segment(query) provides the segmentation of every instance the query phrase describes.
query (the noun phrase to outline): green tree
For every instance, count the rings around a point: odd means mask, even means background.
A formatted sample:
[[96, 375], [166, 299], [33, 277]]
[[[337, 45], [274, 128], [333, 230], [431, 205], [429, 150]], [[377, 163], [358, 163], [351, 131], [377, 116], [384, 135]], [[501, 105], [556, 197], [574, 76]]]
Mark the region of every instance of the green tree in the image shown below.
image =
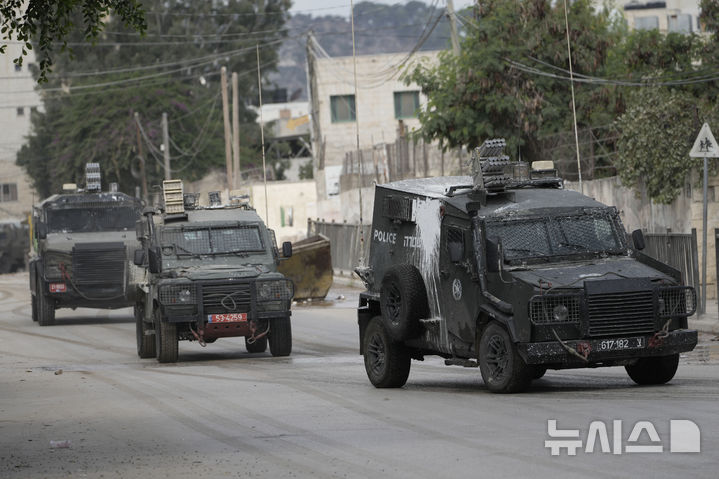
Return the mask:
[[44, 81], [53, 63], [52, 54], [57, 48], [56, 42], [60, 42], [63, 49], [67, 47], [67, 37], [74, 31], [81, 30], [86, 40], [94, 41], [102, 30], [104, 17], [113, 14], [129, 27], [141, 32], [145, 31], [146, 25], [140, 2], [133, 0], [5, 0], [0, 3], [0, 28], [3, 42], [0, 46], [0, 53], [5, 53], [7, 42], [16, 40], [24, 43], [21, 55], [13, 61], [22, 65], [23, 58], [34, 42], [38, 48], [39, 68], [39, 80]]
[[659, 202], [668, 204], [675, 200], [683, 188], [692, 169], [702, 166], [702, 159], [690, 158], [688, 154], [704, 120], [716, 125], [719, 118], [719, 110], [713, 101], [700, 101], [688, 91], [648, 86], [634, 91], [630, 96], [628, 110], [617, 120], [618, 130], [623, 133], [618, 141], [618, 156], [616, 162], [618, 174], [624, 185], [639, 189], [644, 185], [649, 196]]
[[[406, 75], [406, 80], [416, 82], [428, 97], [427, 108], [420, 111], [421, 133], [425, 140], [438, 140], [444, 147], [477, 146], [486, 138], [505, 137], [512, 152], [520, 148], [522, 157], [531, 161], [542, 157], [538, 142], [538, 136], [572, 128], [571, 96], [569, 82], [528, 72], [529, 67], [553, 66], [563, 69], [569, 66], [563, 3], [546, 0], [480, 0], [475, 8], [476, 21], [461, 44], [461, 55], [455, 57], [449, 52], [442, 53], [437, 66], [420, 65]], [[606, 13], [595, 14], [589, 0], [580, 0], [572, 3], [569, 13], [573, 68], [575, 72], [587, 75], [600, 75], [613, 40], [610, 20]], [[607, 87], [576, 84], [578, 122], [580, 127], [614, 119], [614, 103]]]
[[219, 74], [221, 65], [239, 73], [241, 152], [242, 169], [256, 166], [259, 157], [259, 131], [251, 105], [258, 98], [256, 50], [259, 44], [263, 76], [271, 71], [277, 60], [277, 50], [289, 6], [289, 0], [235, 0], [224, 3], [148, 0], [144, 7], [147, 12], [148, 30], [144, 37], [124, 26], [119, 19], [109, 19], [102, 41], [91, 47], [77, 47], [73, 57], [67, 54], [58, 55], [54, 73], [43, 86], [44, 112], [33, 113], [33, 129], [26, 145], [18, 154], [17, 163], [25, 168], [39, 193], [46, 195], [57, 191], [62, 183], [81, 179], [86, 161], [96, 161], [101, 164], [104, 182], [117, 181], [123, 191], [132, 191], [137, 184], [138, 158], [135, 112], [139, 114], [149, 184], [159, 183], [164, 176], [159, 146], [162, 142], [161, 116], [163, 112], [168, 114], [172, 175], [190, 180], [200, 177], [212, 167], [224, 168], [224, 137], [220, 99]]

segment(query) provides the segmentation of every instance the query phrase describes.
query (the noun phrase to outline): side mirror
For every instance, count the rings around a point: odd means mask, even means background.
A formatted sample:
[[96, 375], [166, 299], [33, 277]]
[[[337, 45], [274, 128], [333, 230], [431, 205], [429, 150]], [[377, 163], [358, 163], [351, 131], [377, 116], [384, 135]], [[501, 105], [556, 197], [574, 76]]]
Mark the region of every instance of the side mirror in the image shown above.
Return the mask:
[[290, 258], [292, 255], [292, 243], [287, 241], [282, 243], [282, 256], [285, 258]]
[[496, 241], [487, 239], [486, 244], [486, 267], [489, 272], [496, 273], [500, 271], [501, 245], [501, 240]]
[[462, 261], [464, 256], [464, 244], [460, 241], [449, 241], [448, 244], [448, 249], [450, 261], [453, 263], [458, 263]]
[[47, 236], [47, 225], [43, 222], [37, 222], [36, 225], [36, 229], [37, 235], [39, 239], [45, 239]]
[[645, 249], [646, 245], [642, 230], [638, 229], [632, 232], [631, 235], [632, 241], [635, 249], [640, 251]]
[[133, 263], [137, 266], [143, 266], [145, 262], [146, 255], [144, 249], [140, 248], [135, 250], [134, 253]]
[[148, 248], [148, 268], [149, 272], [154, 274], [162, 272], [162, 265], [161, 252], [159, 247], [154, 248]]

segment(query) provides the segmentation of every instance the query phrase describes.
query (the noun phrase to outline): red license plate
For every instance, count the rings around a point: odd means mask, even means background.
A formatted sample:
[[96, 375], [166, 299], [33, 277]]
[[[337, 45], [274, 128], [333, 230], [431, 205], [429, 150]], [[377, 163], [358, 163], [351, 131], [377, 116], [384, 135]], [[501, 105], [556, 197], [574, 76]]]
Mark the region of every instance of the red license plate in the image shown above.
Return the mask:
[[62, 283], [50, 283], [49, 286], [49, 291], [52, 293], [65, 293], [66, 291], [66, 284]]
[[213, 314], [207, 316], [209, 323], [222, 323], [243, 322], [247, 322], [247, 313], [228, 313], [224, 314]]

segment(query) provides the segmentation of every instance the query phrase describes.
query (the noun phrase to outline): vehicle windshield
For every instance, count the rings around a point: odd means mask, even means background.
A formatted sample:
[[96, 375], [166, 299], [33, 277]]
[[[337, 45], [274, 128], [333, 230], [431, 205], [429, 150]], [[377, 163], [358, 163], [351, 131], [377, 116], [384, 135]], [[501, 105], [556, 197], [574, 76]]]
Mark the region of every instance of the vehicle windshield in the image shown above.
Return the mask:
[[48, 231], [56, 233], [119, 231], [134, 230], [136, 221], [139, 217], [139, 213], [134, 207], [95, 207], [52, 209], [47, 210], [46, 214]]
[[491, 240], [501, 239], [503, 247], [505, 260], [509, 262], [516, 260], [523, 261], [533, 259], [546, 259], [559, 256], [579, 256], [594, 255], [598, 253], [611, 254], [623, 254], [626, 248], [623, 236], [623, 228], [615, 214], [606, 211], [596, 213], [568, 216], [555, 216], [493, 221], [486, 221], [486, 237]]
[[232, 254], [258, 252], [265, 252], [259, 228], [255, 226], [242, 226], [214, 227], [163, 227], [161, 231], [161, 239], [163, 255], [192, 256], [222, 254]]

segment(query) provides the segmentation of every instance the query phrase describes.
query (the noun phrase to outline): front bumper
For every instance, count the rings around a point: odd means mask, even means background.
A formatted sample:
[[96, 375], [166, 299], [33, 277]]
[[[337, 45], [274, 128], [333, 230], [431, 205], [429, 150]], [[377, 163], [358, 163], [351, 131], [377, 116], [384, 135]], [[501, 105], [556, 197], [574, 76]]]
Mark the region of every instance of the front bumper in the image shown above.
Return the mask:
[[644, 347], [640, 348], [603, 351], [600, 345], [607, 339], [575, 340], [569, 340], [563, 341], [565, 345], [587, 357], [585, 362], [570, 351], [558, 341], [553, 341], [529, 343], [521, 343], [517, 345], [519, 353], [528, 365], [544, 365], [550, 367], [565, 368], [610, 365], [617, 363], [626, 363], [643, 357], [664, 356], [693, 350], [697, 344], [698, 340], [697, 330], [682, 329], [669, 332], [667, 336], [660, 339], [650, 335], [644, 336]]

